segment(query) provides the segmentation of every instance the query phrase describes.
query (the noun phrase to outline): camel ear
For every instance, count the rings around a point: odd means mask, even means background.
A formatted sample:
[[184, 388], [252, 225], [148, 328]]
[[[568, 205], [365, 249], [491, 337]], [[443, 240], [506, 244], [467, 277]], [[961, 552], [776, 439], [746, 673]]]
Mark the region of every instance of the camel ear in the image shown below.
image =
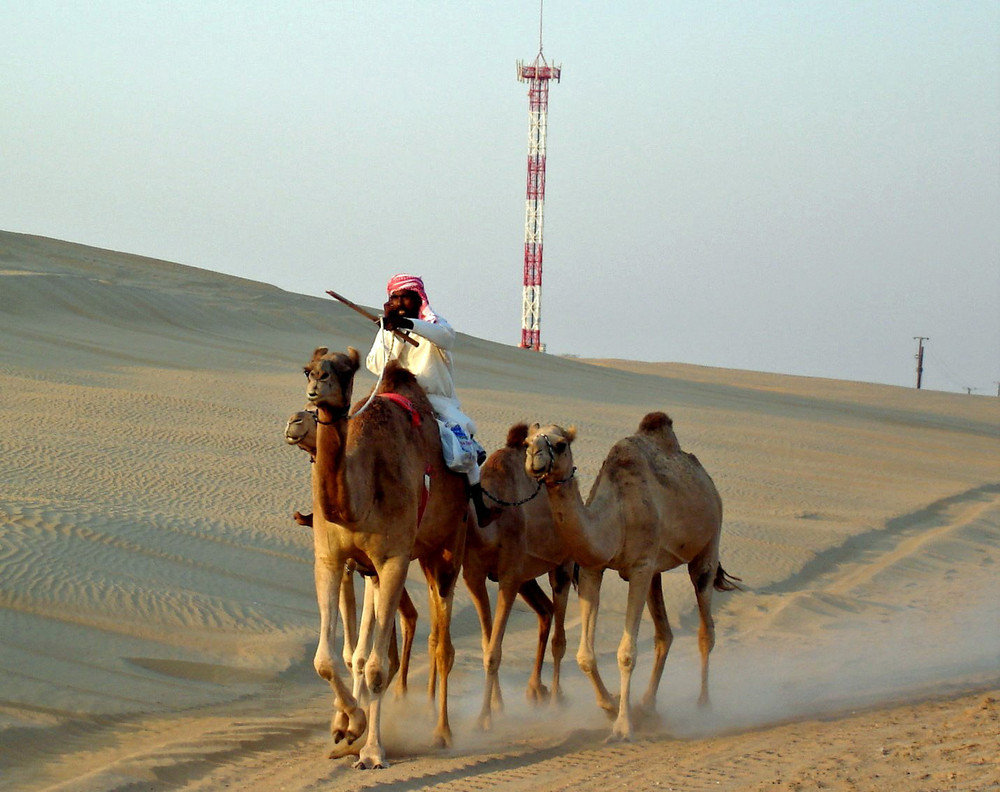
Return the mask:
[[324, 356], [328, 353], [328, 347], [317, 347], [314, 351], [312, 361], [316, 361]]
[[350, 359], [352, 363], [352, 370], [356, 371], [359, 367], [360, 363], [360, 356], [358, 351], [353, 347], [349, 346], [347, 350]]
[[572, 443], [576, 436], [577, 432], [575, 425], [571, 425], [566, 431], [564, 438], [567, 443]]

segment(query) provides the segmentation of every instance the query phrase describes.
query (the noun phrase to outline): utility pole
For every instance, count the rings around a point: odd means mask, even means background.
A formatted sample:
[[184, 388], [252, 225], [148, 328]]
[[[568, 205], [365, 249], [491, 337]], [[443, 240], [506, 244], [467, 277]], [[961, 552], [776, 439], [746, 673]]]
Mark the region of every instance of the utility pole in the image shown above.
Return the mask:
[[918, 341], [918, 351], [916, 356], [917, 362], [917, 375], [916, 388], [921, 389], [923, 369], [924, 345], [924, 341], [931, 340], [927, 337], [919, 337], [912, 337]]

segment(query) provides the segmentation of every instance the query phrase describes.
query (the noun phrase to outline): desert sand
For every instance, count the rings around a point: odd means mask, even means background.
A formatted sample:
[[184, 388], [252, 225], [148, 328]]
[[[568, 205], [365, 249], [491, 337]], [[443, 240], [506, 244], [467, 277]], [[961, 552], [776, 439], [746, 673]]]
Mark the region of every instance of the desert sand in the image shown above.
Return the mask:
[[[425, 700], [427, 596], [418, 573], [410, 586], [421, 614], [408, 698], [387, 703], [386, 743], [390, 769], [354, 771], [350, 751], [331, 745], [330, 690], [311, 669], [317, 625], [309, 533], [290, 518], [309, 503], [308, 458], [282, 441], [284, 420], [304, 403], [303, 367], [315, 346], [369, 348], [371, 326], [338, 303], [181, 265], [0, 231], [0, 788], [7, 790], [571, 790], [983, 790], [1000, 788], [1000, 398], [673, 364], [564, 359], [461, 336], [455, 354], [460, 395], [488, 451], [497, 448], [517, 420], [576, 424], [575, 456], [586, 493], [608, 448], [651, 410], [668, 411], [684, 449], [695, 452], [712, 475], [725, 503], [722, 564], [743, 580], [743, 591], [716, 594], [711, 709], [697, 709], [698, 657], [693, 593], [683, 569], [664, 576], [674, 638], [654, 719], [646, 719], [632, 743], [605, 744], [610, 727], [574, 660], [580, 617], [571, 597], [562, 706], [531, 707], [523, 696], [535, 643], [535, 616], [519, 605], [507, 631], [501, 675], [507, 708], [487, 734], [475, 731], [483, 676], [478, 622], [463, 583], [459, 583], [452, 629], [457, 651], [450, 701], [454, 747], [431, 747], [432, 713]], [[604, 584], [598, 646], [604, 679], [617, 684], [615, 652], [622, 629], [625, 583], [608, 573]], [[643, 623], [636, 687], [641, 691], [650, 667], [651, 625]], [[356, 394], [375, 382], [363, 371]]]

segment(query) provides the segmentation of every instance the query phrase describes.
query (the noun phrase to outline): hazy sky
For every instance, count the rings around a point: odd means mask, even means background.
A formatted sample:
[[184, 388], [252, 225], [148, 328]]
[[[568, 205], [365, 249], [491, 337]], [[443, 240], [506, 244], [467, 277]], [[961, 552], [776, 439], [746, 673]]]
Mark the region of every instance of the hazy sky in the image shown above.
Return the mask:
[[[908, 385], [915, 383], [916, 335], [928, 336], [924, 387], [996, 395], [1000, 373], [1000, 2], [893, 0], [545, 2], [544, 55], [564, 69], [550, 96], [541, 337], [550, 352], [689, 363]], [[267, 282], [317, 297], [330, 287], [364, 304], [380, 305], [387, 276], [407, 270], [424, 276], [435, 308], [459, 330], [513, 345], [519, 343], [528, 121], [526, 86], [516, 81], [515, 61], [534, 59], [538, 48], [538, 2], [282, 2], [6, 0], [0, 4], [0, 227], [160, 258]]]

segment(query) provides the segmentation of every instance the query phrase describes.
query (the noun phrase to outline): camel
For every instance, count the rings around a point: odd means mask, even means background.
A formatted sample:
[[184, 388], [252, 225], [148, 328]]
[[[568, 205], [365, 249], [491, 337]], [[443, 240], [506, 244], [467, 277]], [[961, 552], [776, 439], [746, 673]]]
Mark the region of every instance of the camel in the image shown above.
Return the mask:
[[[332, 686], [336, 713], [333, 725], [334, 739], [357, 739], [368, 727], [368, 737], [355, 766], [363, 769], [388, 767], [381, 735], [381, 703], [391, 672], [389, 652], [394, 623], [411, 559], [418, 559], [428, 585], [431, 614], [429, 649], [434, 676], [440, 680], [435, 745], [448, 746], [452, 740], [447, 707], [448, 677], [455, 658], [450, 629], [455, 584], [464, 550], [470, 508], [465, 477], [448, 470], [444, 464], [437, 425], [428, 399], [410, 372], [391, 361], [386, 367], [376, 395], [365, 409], [349, 417], [354, 377], [361, 359], [356, 349], [334, 354], [319, 346], [305, 367], [308, 401], [317, 408], [317, 445], [313, 476], [314, 573], [320, 616], [320, 636], [314, 660], [315, 671]], [[337, 602], [346, 563], [351, 560], [377, 574], [379, 593], [374, 602], [375, 629], [372, 650], [364, 664], [365, 695], [358, 699], [344, 681], [343, 672], [332, 651], [337, 625]]]
[[[359, 642], [354, 577], [358, 566], [353, 562], [348, 562], [341, 585], [339, 608], [345, 627], [343, 658], [346, 666], [355, 674], [355, 669], [363, 673], [364, 660], [368, 649], [366, 642]], [[401, 698], [406, 695], [408, 687], [408, 672], [418, 617], [418, 612], [405, 586], [400, 601], [399, 612], [403, 644], [395, 690], [396, 697]], [[311, 460], [315, 460], [317, 429], [316, 412], [307, 408], [296, 412], [287, 419], [284, 434], [286, 443], [299, 448], [308, 453]], [[306, 527], [312, 528], [312, 515], [296, 511], [293, 516], [294, 522]], [[373, 614], [364, 613], [362, 621], [372, 618]], [[363, 574], [367, 586], [372, 575]], [[374, 601], [366, 598], [364, 602], [369, 603]]]
[[[575, 428], [533, 425], [527, 441], [526, 472], [545, 483], [556, 531], [580, 566], [579, 580], [582, 626], [577, 662], [594, 686], [599, 706], [615, 719], [609, 740], [630, 740], [634, 734], [629, 706], [631, 679], [636, 660], [638, 631], [644, 603], [649, 607], [654, 623], [654, 668], [643, 702], [643, 709], [654, 710], [659, 681], [672, 638], [662, 594], [661, 573], [685, 563], [694, 588], [700, 620], [701, 687], [699, 705], [708, 706], [708, 659], [716, 638], [711, 610], [712, 592], [737, 587], [718, 562], [723, 504], [711, 478], [694, 455], [682, 451], [672, 427], [672, 421], [664, 412], [651, 412], [643, 418], [636, 433], [616, 442], [607, 455], [584, 505], [575, 474], [571, 446], [576, 434]], [[614, 569], [628, 584], [625, 630], [617, 652], [621, 691], [617, 703], [605, 687], [595, 661], [594, 642], [602, 578], [605, 569]]]
[[[492, 454], [482, 467], [482, 484], [487, 497], [508, 504], [496, 520], [484, 529], [472, 522], [468, 536], [462, 572], [481, 621], [485, 677], [484, 697], [478, 724], [483, 731], [491, 728], [493, 710], [502, 708], [499, 677], [503, 638], [513, 603], [518, 594], [538, 614], [539, 626], [538, 643], [533, 670], [528, 685], [527, 696], [534, 702], [542, 702], [550, 695], [540, 679], [545, 650], [554, 616], [555, 632], [552, 642], [553, 670], [552, 696], [558, 701], [561, 696], [559, 671], [566, 644], [564, 623], [572, 570], [568, 551], [554, 532], [547, 496], [525, 473], [525, 441], [529, 427], [522, 422], [509, 428], [505, 446]], [[487, 578], [499, 582], [496, 615], [491, 617], [490, 601], [486, 586]], [[549, 574], [553, 595], [551, 601], [535, 579], [543, 574]]]
[[[555, 700], [561, 700], [560, 667], [566, 644], [564, 623], [573, 564], [555, 539], [546, 494], [531, 482], [524, 470], [524, 442], [529, 428], [523, 422], [510, 428], [505, 447], [493, 453], [483, 466], [483, 479], [488, 498], [492, 494], [513, 505], [503, 510], [499, 520], [484, 529], [471, 522], [463, 565], [463, 575], [480, 618], [486, 682], [480, 728], [487, 731], [491, 726], [493, 708], [502, 709], [499, 675], [503, 638], [514, 598], [518, 595], [537, 613], [539, 623], [538, 646], [527, 690], [528, 700], [543, 703], [551, 694], [541, 680], [545, 649], [554, 620], [556, 631], [552, 641], [553, 667], [552, 695]], [[308, 409], [291, 414], [285, 428], [285, 441], [315, 455], [316, 414]], [[400, 672], [397, 681], [397, 695], [404, 695], [417, 613], [405, 589], [400, 604], [403, 638]], [[492, 616], [486, 580], [499, 581], [496, 617]], [[352, 658], [358, 640], [353, 637], [349, 654], [345, 639], [345, 663], [354, 670], [362, 666]], [[548, 573], [553, 595], [550, 600], [535, 578]], [[311, 525], [311, 517], [296, 512], [296, 522]], [[342, 589], [341, 617], [348, 621], [344, 611], [345, 593]], [[350, 600], [353, 604], [353, 578], [344, 576], [351, 583]]]

